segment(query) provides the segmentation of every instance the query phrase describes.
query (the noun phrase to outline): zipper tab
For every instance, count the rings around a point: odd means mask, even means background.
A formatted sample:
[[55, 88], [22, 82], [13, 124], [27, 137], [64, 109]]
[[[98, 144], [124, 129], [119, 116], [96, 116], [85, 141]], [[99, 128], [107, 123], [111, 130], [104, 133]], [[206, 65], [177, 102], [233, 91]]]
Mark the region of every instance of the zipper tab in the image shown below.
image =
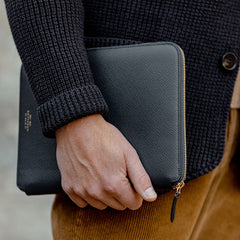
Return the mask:
[[181, 189], [183, 188], [185, 184], [184, 181], [182, 181], [175, 187], [176, 189], [176, 190], [172, 204], [171, 213], [171, 217], [170, 215], [171, 222], [173, 222], [175, 217], [176, 207], [177, 201], [181, 193]]

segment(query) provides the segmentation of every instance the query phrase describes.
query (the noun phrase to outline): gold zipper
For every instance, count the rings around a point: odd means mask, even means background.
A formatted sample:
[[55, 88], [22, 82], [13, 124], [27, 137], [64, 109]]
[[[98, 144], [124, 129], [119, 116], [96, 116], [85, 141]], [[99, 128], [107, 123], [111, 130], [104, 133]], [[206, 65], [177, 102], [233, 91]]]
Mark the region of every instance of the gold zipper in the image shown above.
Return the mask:
[[174, 220], [175, 216], [176, 206], [177, 200], [179, 196], [181, 193], [181, 189], [184, 187], [185, 183], [184, 181], [186, 177], [187, 158], [186, 138], [186, 127], [185, 112], [186, 114], [185, 105], [185, 77], [186, 79], [185, 72], [185, 56], [183, 51], [181, 47], [179, 45], [179, 47], [181, 51], [183, 56], [184, 70], [184, 144], [185, 162], [184, 175], [182, 180], [175, 186], [174, 185], [173, 189], [177, 189], [176, 190], [172, 204], [171, 212], [171, 216], [170, 218], [172, 223]]

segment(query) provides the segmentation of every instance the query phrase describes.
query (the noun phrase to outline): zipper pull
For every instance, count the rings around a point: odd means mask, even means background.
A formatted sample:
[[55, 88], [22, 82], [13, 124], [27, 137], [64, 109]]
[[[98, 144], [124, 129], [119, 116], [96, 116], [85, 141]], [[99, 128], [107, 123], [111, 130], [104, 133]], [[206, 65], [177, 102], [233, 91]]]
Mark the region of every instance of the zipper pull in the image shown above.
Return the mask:
[[172, 204], [171, 213], [171, 217], [170, 215], [171, 222], [173, 222], [175, 217], [176, 207], [177, 201], [181, 193], [181, 190], [185, 184], [184, 181], [181, 181], [176, 187], [175, 186], [176, 190]]

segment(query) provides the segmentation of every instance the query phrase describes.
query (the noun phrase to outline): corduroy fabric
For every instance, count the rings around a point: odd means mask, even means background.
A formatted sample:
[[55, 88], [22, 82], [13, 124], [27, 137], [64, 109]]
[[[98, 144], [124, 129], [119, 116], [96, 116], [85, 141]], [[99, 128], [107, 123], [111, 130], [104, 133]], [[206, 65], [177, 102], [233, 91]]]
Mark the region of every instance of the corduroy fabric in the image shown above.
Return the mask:
[[230, 107], [232, 108], [239, 109], [240, 107], [240, 71], [239, 69], [237, 76], [237, 78], [235, 82], [232, 98]]
[[[53, 136], [56, 129], [75, 119], [87, 114], [98, 112], [107, 112], [107, 104], [95, 86], [96, 97], [92, 97], [92, 92], [85, 91], [85, 86], [94, 84], [86, 53], [85, 47], [96, 47], [155, 41], [172, 41], [180, 45], [185, 53], [186, 61], [186, 108], [187, 150], [188, 161], [187, 168], [187, 181], [207, 173], [216, 167], [222, 158], [224, 148], [225, 130], [237, 69], [228, 72], [221, 65], [221, 58], [227, 52], [231, 51], [240, 57], [240, 0], [200, 0], [196, 1], [174, 0], [161, 1], [157, 0], [144, 1], [132, 0], [91, 0], [54, 1], [46, 0], [37, 1], [25, 0], [5, 0], [10, 24], [15, 41], [29, 79], [34, 94], [39, 105], [38, 111], [43, 132], [46, 136]], [[62, 101], [61, 95], [66, 96], [70, 94], [76, 94], [64, 98], [68, 103]], [[84, 96], [77, 97], [78, 92]], [[52, 116], [56, 113], [56, 119]], [[69, 108], [75, 110], [70, 112]]]

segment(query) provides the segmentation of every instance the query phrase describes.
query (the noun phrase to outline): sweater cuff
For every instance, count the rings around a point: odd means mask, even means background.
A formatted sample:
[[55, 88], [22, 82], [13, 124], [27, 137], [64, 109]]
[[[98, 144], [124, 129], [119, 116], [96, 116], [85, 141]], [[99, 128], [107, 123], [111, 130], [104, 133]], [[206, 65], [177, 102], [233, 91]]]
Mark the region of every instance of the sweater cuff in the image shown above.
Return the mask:
[[55, 131], [59, 128], [70, 122], [85, 116], [97, 113], [104, 114], [108, 112], [108, 107], [99, 88], [95, 85], [87, 85], [80, 88], [68, 90], [54, 97], [53, 98], [37, 107], [37, 111], [41, 126], [43, 135], [50, 138], [55, 138]]

